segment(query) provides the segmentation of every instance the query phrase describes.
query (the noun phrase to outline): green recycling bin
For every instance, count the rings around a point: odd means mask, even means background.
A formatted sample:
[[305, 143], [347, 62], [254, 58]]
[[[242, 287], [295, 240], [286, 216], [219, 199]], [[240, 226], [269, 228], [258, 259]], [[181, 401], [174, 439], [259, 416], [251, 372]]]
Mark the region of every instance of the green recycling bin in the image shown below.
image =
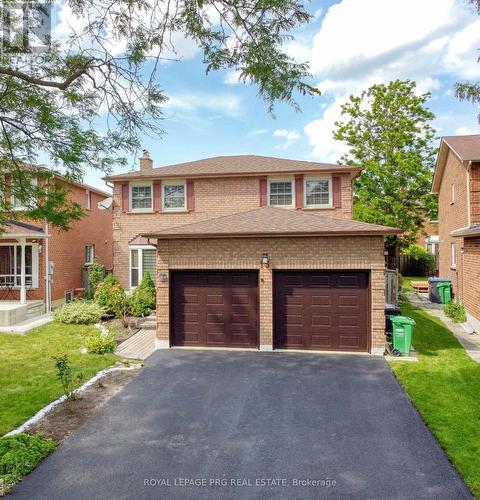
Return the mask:
[[402, 354], [409, 354], [410, 351], [413, 333], [413, 328], [416, 324], [414, 320], [411, 318], [403, 316], [392, 316], [390, 317], [392, 324], [392, 331], [393, 349], [396, 350]]
[[447, 281], [446, 282], [442, 282], [437, 284], [437, 288], [439, 292], [440, 300], [442, 304], [446, 304], [450, 302], [452, 300], [451, 287], [451, 282]]

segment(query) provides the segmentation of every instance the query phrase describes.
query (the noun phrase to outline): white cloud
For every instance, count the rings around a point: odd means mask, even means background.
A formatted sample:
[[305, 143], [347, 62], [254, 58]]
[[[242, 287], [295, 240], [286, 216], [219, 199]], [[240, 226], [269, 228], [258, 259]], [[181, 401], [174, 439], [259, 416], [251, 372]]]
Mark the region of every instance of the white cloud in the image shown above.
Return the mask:
[[[312, 157], [325, 161], [337, 161], [346, 147], [332, 138], [335, 123], [340, 117], [341, 104], [347, 100], [349, 95], [358, 93], [376, 83], [386, 83], [397, 78], [416, 80], [418, 93], [438, 90], [442, 85], [442, 78], [447, 77], [461, 79], [480, 75], [480, 67], [476, 62], [480, 45], [480, 22], [473, 8], [465, 3], [454, 0], [405, 0], [401, 3], [382, 0], [343, 0], [327, 9], [319, 30], [310, 45], [304, 44], [304, 50], [298, 50], [301, 59], [308, 59], [312, 73], [319, 79], [318, 87], [329, 102], [321, 117], [306, 124], [304, 129], [312, 148]], [[305, 58], [304, 51], [308, 47], [310, 51], [309, 56]]]
[[254, 129], [249, 132], [249, 135], [263, 135], [269, 133], [270, 130], [268, 129]]
[[295, 142], [301, 138], [301, 134], [295, 130], [278, 129], [273, 132], [273, 136], [281, 138], [285, 140], [279, 145], [277, 147], [281, 149], [286, 149], [292, 145]]
[[240, 115], [242, 107], [241, 100], [238, 96], [231, 94], [218, 94], [196, 93], [186, 93], [170, 95], [168, 100], [164, 107], [167, 109], [189, 113], [206, 112], [213, 112], [225, 114], [231, 116], [236, 116]]

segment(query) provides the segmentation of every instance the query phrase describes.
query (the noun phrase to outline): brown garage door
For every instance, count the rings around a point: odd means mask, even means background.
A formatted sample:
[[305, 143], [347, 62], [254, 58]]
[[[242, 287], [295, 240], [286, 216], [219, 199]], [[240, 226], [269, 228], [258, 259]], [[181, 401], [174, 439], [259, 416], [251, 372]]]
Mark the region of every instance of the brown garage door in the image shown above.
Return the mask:
[[364, 272], [296, 272], [276, 272], [274, 277], [275, 295], [275, 332], [274, 343], [276, 348], [364, 351], [368, 351], [369, 313], [368, 274]]
[[172, 345], [188, 346], [251, 347], [258, 347], [258, 293], [257, 272], [244, 271], [183, 271], [173, 273], [172, 312]]

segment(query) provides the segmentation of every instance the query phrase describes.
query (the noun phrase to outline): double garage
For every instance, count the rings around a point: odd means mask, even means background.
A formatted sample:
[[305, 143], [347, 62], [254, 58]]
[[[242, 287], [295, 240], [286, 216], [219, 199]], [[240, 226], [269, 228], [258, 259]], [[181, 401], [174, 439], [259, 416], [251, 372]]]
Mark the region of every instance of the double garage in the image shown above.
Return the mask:
[[[351, 351], [369, 351], [370, 313], [369, 273], [364, 271], [309, 271], [273, 271], [273, 347], [277, 349], [309, 349]], [[172, 284], [171, 317], [171, 344], [175, 346], [191, 346], [259, 348], [259, 271], [191, 271], [172, 271], [170, 279]]]
[[157, 349], [179, 346], [200, 347], [318, 350], [383, 353], [385, 341], [385, 280], [384, 235], [399, 233], [395, 229], [348, 220], [268, 207], [141, 235], [157, 243]]

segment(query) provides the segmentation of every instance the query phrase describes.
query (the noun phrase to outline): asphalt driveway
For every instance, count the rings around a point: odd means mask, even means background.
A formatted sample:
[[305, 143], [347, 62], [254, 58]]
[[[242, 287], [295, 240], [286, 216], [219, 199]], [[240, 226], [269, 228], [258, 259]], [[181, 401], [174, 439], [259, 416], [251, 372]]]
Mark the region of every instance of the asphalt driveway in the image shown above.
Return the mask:
[[383, 359], [366, 356], [216, 351], [171, 350], [157, 352], [148, 359], [144, 371], [65, 442], [13, 491], [14, 498], [42, 499], [205, 498], [364, 498], [471, 498], [470, 494], [394, 378]]

